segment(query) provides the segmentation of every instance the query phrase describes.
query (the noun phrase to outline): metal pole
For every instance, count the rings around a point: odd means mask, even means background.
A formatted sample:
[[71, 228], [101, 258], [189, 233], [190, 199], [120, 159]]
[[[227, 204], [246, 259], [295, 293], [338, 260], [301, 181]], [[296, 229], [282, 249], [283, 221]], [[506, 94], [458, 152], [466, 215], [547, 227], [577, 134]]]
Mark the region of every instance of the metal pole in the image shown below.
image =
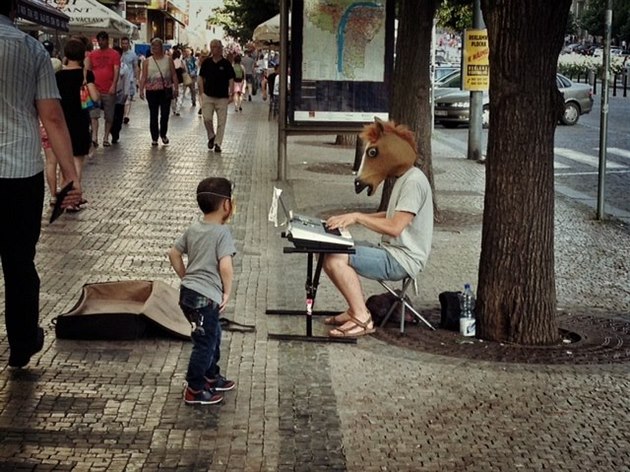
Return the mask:
[[605, 182], [607, 151], [607, 134], [609, 103], [609, 91], [608, 87], [609, 79], [610, 55], [612, 15], [612, 0], [608, 0], [605, 21], [605, 44], [603, 58], [603, 70], [601, 102], [599, 153], [598, 186], [597, 207], [596, 219], [601, 220], [605, 219]]
[[[483, 91], [470, 91], [469, 125], [467, 158], [473, 160], [481, 160], [483, 157], [481, 147], [482, 129], [483, 125], [482, 121], [483, 105]], [[480, 0], [474, 0], [473, 11], [473, 29], [483, 29], [485, 26], [482, 16], [480, 4]]]
[[279, 95], [278, 141], [277, 180], [284, 181], [288, 178], [287, 165], [287, 134], [286, 130], [287, 116], [287, 103], [286, 99], [288, 89], [287, 85], [288, 69], [288, 30], [289, 0], [280, 0], [280, 77], [275, 79], [280, 80]]

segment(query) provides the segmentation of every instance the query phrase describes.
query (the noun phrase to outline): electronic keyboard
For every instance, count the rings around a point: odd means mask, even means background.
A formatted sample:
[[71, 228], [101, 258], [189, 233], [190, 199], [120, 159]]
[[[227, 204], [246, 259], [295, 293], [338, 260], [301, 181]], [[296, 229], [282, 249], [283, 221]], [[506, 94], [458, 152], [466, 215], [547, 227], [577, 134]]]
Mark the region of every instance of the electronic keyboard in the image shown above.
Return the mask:
[[320, 219], [302, 215], [292, 214], [292, 217], [288, 224], [287, 233], [288, 238], [298, 247], [329, 248], [333, 247], [348, 248], [354, 246], [354, 241], [349, 231], [345, 229], [332, 229], [327, 228], [324, 221]]

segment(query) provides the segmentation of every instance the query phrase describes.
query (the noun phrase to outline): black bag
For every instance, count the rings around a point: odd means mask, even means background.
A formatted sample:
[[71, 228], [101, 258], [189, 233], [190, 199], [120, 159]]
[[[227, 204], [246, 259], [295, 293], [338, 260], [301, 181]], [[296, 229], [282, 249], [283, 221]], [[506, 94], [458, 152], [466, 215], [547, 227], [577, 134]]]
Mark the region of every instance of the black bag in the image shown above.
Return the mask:
[[459, 320], [461, 312], [459, 298], [459, 294], [462, 292], [443, 292], [439, 294], [439, 299], [441, 307], [441, 315], [440, 328], [455, 331], [459, 331]]
[[[389, 292], [370, 296], [366, 301], [366, 305], [372, 316], [375, 326], [380, 326], [388, 311], [394, 302], [397, 300], [395, 296]], [[398, 304], [388, 319], [388, 323], [392, 323], [399, 324], [401, 317], [401, 304]], [[409, 310], [405, 310], [405, 323], [410, 323], [414, 324], [418, 321]], [[405, 296], [405, 300], [411, 305], [411, 301], [408, 296]]]

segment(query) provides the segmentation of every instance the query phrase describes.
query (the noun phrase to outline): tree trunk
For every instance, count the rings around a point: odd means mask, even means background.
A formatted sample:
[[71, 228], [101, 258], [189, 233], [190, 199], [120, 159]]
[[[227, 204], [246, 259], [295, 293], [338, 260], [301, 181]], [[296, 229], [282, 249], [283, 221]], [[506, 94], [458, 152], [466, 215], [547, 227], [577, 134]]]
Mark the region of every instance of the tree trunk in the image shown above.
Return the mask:
[[[433, 192], [435, 214], [438, 215], [434, 189], [434, 181], [432, 167], [431, 140], [431, 111], [430, 95], [431, 89], [430, 60], [433, 20], [439, 0], [399, 0], [399, 19], [396, 49], [396, 58], [392, 80], [393, 86], [390, 110], [390, 118], [396, 122], [407, 126], [414, 131], [418, 146], [418, 159], [416, 166], [423, 170], [429, 181]], [[379, 211], [385, 211], [393, 185], [393, 179], [388, 179], [384, 184]]]
[[482, 9], [488, 29], [490, 50], [490, 123], [486, 167], [486, 184], [478, 291], [478, 336], [484, 339], [534, 345], [555, 343], [559, 337], [556, 315], [556, 299], [554, 269], [554, 196], [553, 153], [555, 129], [562, 112], [563, 100], [556, 85], [557, 61], [561, 48], [571, 0], [533, 0], [529, 2], [482, 0]]
[[356, 141], [356, 134], [340, 134], [336, 135], [335, 143], [333, 144], [337, 145], [354, 146]]

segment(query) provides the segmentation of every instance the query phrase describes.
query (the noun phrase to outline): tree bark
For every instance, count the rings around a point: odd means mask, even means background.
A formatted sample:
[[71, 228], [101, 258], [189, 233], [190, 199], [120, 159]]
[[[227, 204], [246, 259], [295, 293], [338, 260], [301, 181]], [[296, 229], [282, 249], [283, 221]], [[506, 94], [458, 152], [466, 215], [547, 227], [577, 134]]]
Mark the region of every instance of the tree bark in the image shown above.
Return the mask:
[[[396, 57], [392, 81], [393, 85], [390, 113], [391, 119], [398, 123], [406, 125], [415, 133], [418, 157], [416, 164], [425, 174], [430, 182], [433, 193], [435, 215], [438, 216], [434, 187], [431, 146], [431, 121], [432, 113], [430, 99], [431, 87], [430, 60], [433, 20], [439, 0], [399, 0], [399, 18]], [[379, 211], [386, 209], [393, 185], [393, 179], [388, 179], [384, 184]]]
[[542, 345], [557, 342], [559, 336], [556, 318], [556, 299], [554, 269], [554, 196], [553, 153], [555, 129], [562, 112], [562, 97], [556, 86], [556, 71], [571, 0], [533, 0], [529, 2], [482, 0], [482, 9], [488, 30], [490, 50], [490, 123], [486, 167], [486, 184], [478, 290], [477, 317], [477, 336], [485, 339], [533, 345]]
[[354, 146], [356, 141], [356, 134], [337, 134], [336, 137], [334, 145], [343, 145], [350, 146], [350, 145]]

